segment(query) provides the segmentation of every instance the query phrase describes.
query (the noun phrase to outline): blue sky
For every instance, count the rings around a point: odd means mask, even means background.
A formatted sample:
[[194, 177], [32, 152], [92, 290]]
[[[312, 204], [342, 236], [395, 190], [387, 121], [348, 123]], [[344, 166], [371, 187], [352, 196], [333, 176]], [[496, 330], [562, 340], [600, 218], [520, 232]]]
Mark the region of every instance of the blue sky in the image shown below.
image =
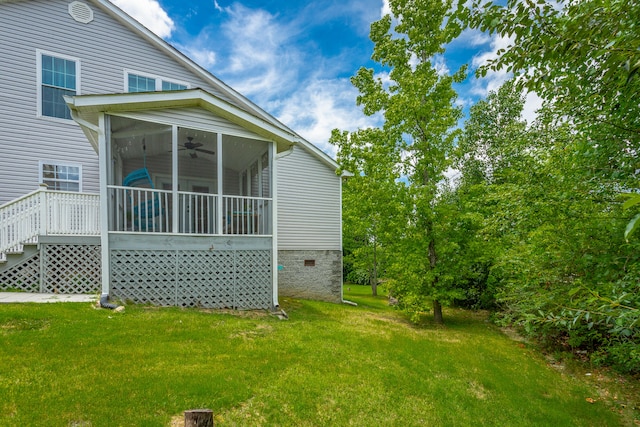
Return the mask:
[[[353, 130], [378, 124], [376, 117], [366, 117], [355, 103], [357, 92], [348, 80], [362, 66], [375, 67], [370, 58], [373, 46], [368, 37], [370, 24], [389, 11], [387, 0], [166, 0], [111, 0], [151, 30], [311, 142], [333, 156], [335, 151], [327, 142], [332, 129]], [[496, 50], [507, 45], [509, 40], [497, 36], [491, 37], [476, 31], [467, 31], [448, 48], [445, 58], [438, 61], [440, 67], [454, 71], [463, 63], [469, 63], [471, 71], [495, 54]], [[496, 72], [481, 80], [471, 77], [458, 88], [460, 105], [466, 108], [491, 90], [495, 90], [508, 77], [506, 73]], [[526, 108], [526, 115], [531, 116], [538, 101], [532, 97]]]

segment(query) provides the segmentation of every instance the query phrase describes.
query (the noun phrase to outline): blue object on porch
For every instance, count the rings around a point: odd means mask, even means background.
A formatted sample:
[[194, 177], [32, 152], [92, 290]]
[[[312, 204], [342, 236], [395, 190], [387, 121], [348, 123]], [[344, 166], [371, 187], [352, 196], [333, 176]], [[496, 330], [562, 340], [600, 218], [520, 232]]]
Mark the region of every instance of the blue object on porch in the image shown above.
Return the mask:
[[[138, 193], [138, 201], [137, 205], [132, 191], [130, 195], [133, 208], [133, 224], [136, 230], [141, 231], [151, 231], [155, 230], [154, 223], [154, 219], [161, 214], [160, 200], [158, 194], [154, 192], [150, 199], [142, 201], [140, 199], [140, 193]], [[147, 168], [143, 168], [135, 170], [128, 174], [123, 181], [123, 185], [129, 187], [154, 188], [153, 182]]]
[[152, 180], [147, 168], [143, 166], [143, 168], [135, 170], [130, 173], [124, 178], [123, 185], [129, 187], [135, 187], [140, 186], [143, 184], [149, 185], [148, 186], [153, 189], [154, 187]]

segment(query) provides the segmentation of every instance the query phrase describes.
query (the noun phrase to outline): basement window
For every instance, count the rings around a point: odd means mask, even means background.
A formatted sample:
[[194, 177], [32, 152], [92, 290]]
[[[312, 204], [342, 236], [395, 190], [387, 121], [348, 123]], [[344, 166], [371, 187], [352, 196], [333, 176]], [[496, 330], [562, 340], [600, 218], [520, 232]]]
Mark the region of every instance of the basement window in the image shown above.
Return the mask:
[[315, 260], [304, 260], [304, 266], [307, 267], [314, 267], [315, 265]]

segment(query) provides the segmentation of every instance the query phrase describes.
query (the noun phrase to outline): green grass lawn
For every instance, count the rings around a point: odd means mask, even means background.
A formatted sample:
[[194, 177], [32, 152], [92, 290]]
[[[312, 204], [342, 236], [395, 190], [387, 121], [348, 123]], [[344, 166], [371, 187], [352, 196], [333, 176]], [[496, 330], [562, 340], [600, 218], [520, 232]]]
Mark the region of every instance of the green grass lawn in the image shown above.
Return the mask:
[[0, 305], [0, 426], [167, 426], [187, 409], [208, 408], [215, 412], [216, 425], [359, 426], [617, 426], [624, 421], [607, 403], [599, 399], [595, 386], [556, 371], [532, 350], [505, 336], [478, 314], [462, 311], [445, 311], [447, 327], [411, 326], [400, 314], [387, 307], [385, 297], [368, 297], [369, 288], [351, 286], [344, 297], [359, 304], [355, 306], [286, 299], [280, 302], [291, 318], [287, 322], [263, 313], [225, 313], [137, 306], [128, 306], [123, 314], [99, 309], [83, 303]]

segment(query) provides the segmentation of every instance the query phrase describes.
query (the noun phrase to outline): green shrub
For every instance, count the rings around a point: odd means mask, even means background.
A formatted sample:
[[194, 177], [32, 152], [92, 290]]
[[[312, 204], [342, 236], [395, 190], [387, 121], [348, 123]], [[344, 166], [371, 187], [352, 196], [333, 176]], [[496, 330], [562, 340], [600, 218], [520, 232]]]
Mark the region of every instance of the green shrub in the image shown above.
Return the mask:
[[369, 275], [367, 271], [363, 269], [355, 269], [348, 272], [345, 278], [346, 283], [351, 283], [359, 285], [369, 285]]
[[640, 344], [630, 341], [617, 342], [607, 346], [603, 346], [591, 355], [591, 361], [597, 366], [609, 366], [621, 373], [636, 375], [640, 374]]

